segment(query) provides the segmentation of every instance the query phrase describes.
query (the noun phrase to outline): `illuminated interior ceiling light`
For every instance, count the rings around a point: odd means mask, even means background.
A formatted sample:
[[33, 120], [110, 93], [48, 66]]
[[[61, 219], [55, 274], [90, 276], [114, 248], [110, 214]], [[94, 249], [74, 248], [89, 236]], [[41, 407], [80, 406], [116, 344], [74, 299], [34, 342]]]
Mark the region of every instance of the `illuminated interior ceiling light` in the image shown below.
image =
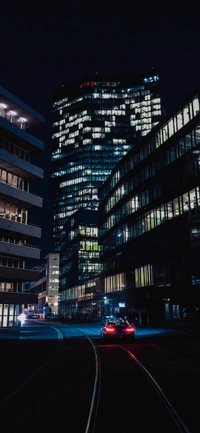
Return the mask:
[[8, 110], [8, 114], [10, 114], [12, 116], [16, 116], [18, 114], [14, 111], [10, 110], [9, 112]]
[[18, 120], [19, 121], [24, 123], [27, 122], [27, 119], [22, 117], [19, 117]]
[[7, 107], [7, 105], [3, 103], [0, 103], [0, 108], [6, 109]]

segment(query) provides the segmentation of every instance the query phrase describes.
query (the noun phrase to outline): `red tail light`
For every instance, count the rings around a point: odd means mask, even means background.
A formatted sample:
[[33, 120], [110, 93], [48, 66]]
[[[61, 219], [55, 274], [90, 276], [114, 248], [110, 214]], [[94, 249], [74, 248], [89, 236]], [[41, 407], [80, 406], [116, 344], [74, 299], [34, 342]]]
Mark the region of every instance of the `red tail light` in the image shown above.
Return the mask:
[[105, 332], [110, 333], [116, 332], [115, 331], [115, 327], [111, 326], [107, 326], [104, 328]]
[[134, 332], [134, 328], [131, 326], [130, 326], [126, 328], [126, 332], [129, 333], [133, 333]]

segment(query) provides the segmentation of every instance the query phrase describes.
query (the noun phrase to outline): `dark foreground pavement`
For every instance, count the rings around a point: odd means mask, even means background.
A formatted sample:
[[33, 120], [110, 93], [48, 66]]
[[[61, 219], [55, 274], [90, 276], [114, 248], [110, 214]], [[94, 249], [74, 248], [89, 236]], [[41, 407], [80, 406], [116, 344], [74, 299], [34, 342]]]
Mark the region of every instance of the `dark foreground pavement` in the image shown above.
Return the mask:
[[[72, 337], [60, 342], [56, 331], [49, 327], [35, 322], [30, 326], [23, 328], [23, 335], [19, 329], [1, 330], [5, 338], [0, 340], [0, 360], [1, 376], [0, 399], [0, 423], [2, 431], [6, 433], [21, 432], [52, 432], [65, 430], [71, 433], [84, 433], [88, 416], [94, 382], [95, 367], [93, 350], [89, 342], [82, 337], [77, 338], [77, 331], [73, 330], [73, 325], [65, 329]], [[179, 400], [183, 391], [192, 398], [195, 383], [199, 383], [200, 361], [200, 332], [198, 327], [185, 322], [173, 323], [166, 322], [167, 327], [153, 325], [138, 327], [136, 331], [137, 335], [135, 346], [136, 353], [145, 364], [152, 369], [152, 373], [158, 376], [159, 384], [164, 379], [164, 385], [169, 393], [168, 386], [171, 376], [176, 384], [174, 392]], [[90, 332], [93, 340], [97, 346], [101, 345], [97, 330], [100, 325], [93, 327], [91, 323], [82, 327]], [[33, 333], [42, 332], [43, 328], [46, 335], [53, 338], [39, 339], [33, 339]], [[163, 359], [159, 348], [165, 351], [167, 355], [163, 351]], [[158, 348], [152, 349], [151, 345], [156, 345]], [[51, 325], [56, 327], [56, 323], [49, 323]], [[185, 366], [188, 361], [188, 371]], [[152, 360], [149, 353], [153, 353]], [[184, 373], [180, 374], [184, 366]], [[167, 332], [163, 333], [164, 328]]]

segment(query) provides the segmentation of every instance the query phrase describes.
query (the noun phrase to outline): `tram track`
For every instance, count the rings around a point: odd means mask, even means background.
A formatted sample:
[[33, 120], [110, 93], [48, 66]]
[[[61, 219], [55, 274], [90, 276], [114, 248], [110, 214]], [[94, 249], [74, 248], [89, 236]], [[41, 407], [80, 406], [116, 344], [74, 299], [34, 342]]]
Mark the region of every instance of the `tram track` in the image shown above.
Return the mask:
[[[169, 416], [171, 419], [176, 431], [180, 433], [191, 433], [189, 428], [183, 420], [178, 412], [169, 400], [160, 386], [152, 375], [142, 363], [138, 359], [134, 354], [123, 345], [118, 346], [122, 350], [130, 357], [143, 373], [156, 392], [160, 400], [163, 404], [167, 411]], [[93, 392], [90, 409], [86, 428], [85, 433], [96, 433], [96, 426], [99, 404], [101, 396], [101, 364], [100, 355], [98, 350], [96, 346], [91, 339], [84, 332], [77, 329], [78, 332], [80, 332], [87, 337], [93, 347], [95, 355], [95, 364], [96, 370], [95, 375], [95, 379]], [[107, 345], [102, 345], [98, 347], [107, 347]]]
[[[56, 403], [62, 412], [59, 411], [59, 418], [65, 417], [66, 412], [64, 408], [65, 404], [70, 408], [68, 412], [68, 424], [71, 424], [71, 432], [73, 428], [77, 431], [88, 433], [92, 433], [91, 426], [95, 424], [97, 402], [100, 379], [98, 352], [95, 345], [92, 340], [83, 333], [77, 330], [80, 336], [79, 343], [75, 339], [73, 342], [65, 336], [60, 326], [52, 326], [58, 332], [58, 344], [56, 350], [33, 372], [27, 377], [2, 400], [0, 407], [0, 423], [5, 433], [12, 433], [16, 429], [16, 425], [21, 422], [19, 430], [21, 433], [27, 431], [25, 424], [22, 420], [22, 413], [20, 417], [20, 410], [26, 410], [26, 423], [34, 423], [36, 428], [38, 421], [34, 419], [36, 409], [38, 413], [37, 419], [42, 408], [44, 400], [41, 395], [37, 398], [37, 387], [40, 394], [40, 387], [43, 382], [47, 383], [46, 378], [52, 368], [56, 371], [57, 367], [61, 367], [60, 375], [61, 385], [57, 384], [57, 394], [60, 399], [63, 394], [62, 405], [53, 395], [51, 399], [51, 389], [49, 386], [47, 412], [51, 413], [51, 404], [55, 412]], [[78, 361], [79, 356], [84, 353], [87, 360], [87, 352], [89, 357], [90, 363], [87, 374], [94, 377], [94, 381], [89, 376], [89, 381], [83, 378], [83, 372], [78, 375], [82, 382], [74, 383], [78, 380], [76, 370], [67, 373], [68, 379], [64, 377], [63, 370], [65, 373], [65, 362], [63, 358], [70, 362], [71, 367], [75, 365]], [[54, 424], [54, 420], [52, 423], [48, 422], [48, 431], [55, 431]], [[76, 416], [76, 412], [83, 415], [80, 419]], [[62, 422], [58, 419], [56, 426], [61, 422], [60, 427], [63, 425], [63, 419]], [[91, 349], [94, 355], [94, 360], [91, 358]], [[73, 351], [75, 351], [76, 359], [73, 359]], [[91, 347], [90, 351], [84, 341]], [[32, 398], [30, 391], [33, 391]], [[76, 346], [80, 347], [80, 352]], [[87, 383], [93, 381], [91, 385]], [[66, 385], [70, 387], [66, 390]], [[86, 366], [86, 360], [83, 365]], [[85, 372], [84, 367], [81, 369]], [[54, 392], [55, 386], [52, 387]], [[80, 401], [78, 404], [78, 396]], [[94, 362], [94, 365], [90, 365]], [[77, 425], [77, 428], [73, 425]]]
[[123, 351], [125, 351], [138, 366], [146, 376], [158, 394], [173, 420], [177, 427], [180, 433], [190, 433], [189, 429], [183, 420], [180, 415], [169, 400], [162, 389], [157, 382], [150, 372], [147, 369], [137, 358], [131, 351], [126, 348], [122, 346], [120, 346]]
[[[163, 407], [162, 411], [164, 414], [164, 419], [156, 424], [156, 420], [153, 420], [154, 424], [148, 423], [148, 425], [142, 421], [142, 411], [139, 414], [139, 418], [136, 422], [137, 417], [135, 413], [138, 409], [138, 402], [136, 398], [132, 406], [133, 411], [130, 417], [137, 428], [139, 424], [143, 425], [140, 431], [144, 431], [147, 427], [155, 432], [166, 431], [181, 433], [191, 433], [191, 431], [183, 420], [178, 412], [174, 407], [165, 394], [162, 389], [151, 374], [132, 352], [122, 345], [108, 345], [107, 350], [114, 349], [118, 350], [121, 349], [134, 363], [140, 370], [145, 378], [146, 382], [150, 384], [152, 389], [151, 402], [156, 400], [154, 393], [155, 390], [160, 403]], [[107, 429], [102, 430], [107, 433], [110, 429], [111, 425], [114, 430], [117, 433], [122, 431], [122, 425], [117, 423], [115, 417], [119, 414], [126, 419], [127, 415], [125, 410], [120, 406], [116, 407], [116, 400], [114, 400], [114, 405], [112, 405], [113, 394], [112, 393], [112, 388], [107, 380], [102, 379], [99, 383], [100, 385], [98, 391], [98, 398], [92, 400], [92, 411], [95, 412], [95, 421], [91, 422], [88, 418], [88, 423], [86, 433], [99, 433], [102, 429], [102, 416], [104, 413], [104, 419], [107, 419], [108, 425]], [[130, 395], [133, 384], [128, 386], [127, 385], [127, 378], [125, 374], [125, 378], [121, 380], [117, 388], [118, 394], [122, 396], [124, 392], [124, 386], [126, 386], [126, 396]], [[106, 350], [106, 345], [97, 347]], [[163, 428], [163, 423], [167, 423], [167, 429]], [[101, 364], [101, 355], [99, 355], [98, 359]], [[124, 432], [126, 432], [126, 423], [125, 421]], [[144, 391], [148, 386], [146, 383], [144, 387]], [[146, 413], [145, 409], [142, 404], [142, 409]], [[106, 367], [100, 367], [103, 369]], [[96, 402], [94, 407], [94, 401]], [[100, 389], [100, 387], [105, 389]]]
[[[82, 405], [82, 419], [78, 420], [79, 431], [68, 428], [69, 433], [76, 431], [82, 433], [96, 433], [114, 431], [118, 433], [128, 433], [127, 421], [133, 424], [134, 428], [142, 432], [148, 428], [156, 433], [160, 431], [174, 433], [190, 433], [194, 431], [190, 430], [159, 384], [154, 375], [147, 367], [146, 363], [142, 362], [135, 353], [135, 349], [143, 345], [138, 342], [130, 345], [122, 344], [103, 345], [100, 340], [94, 339], [87, 335], [87, 330], [74, 329], [82, 337], [72, 343], [66, 338], [63, 329], [69, 326], [57, 324], [53, 326], [48, 324], [58, 331], [58, 345], [54, 353], [29, 377], [11, 392], [4, 400], [0, 408], [7, 407], [7, 421], [13, 407], [12, 400], [20, 399], [30, 383], [39, 383], [43, 375], [52, 369], [57, 356], [56, 365], [59, 367], [64, 355], [67, 363], [69, 358], [68, 354], [70, 349], [75, 350], [75, 357], [85, 354], [85, 360], [82, 369], [83, 373], [90, 358], [90, 367], [87, 371], [89, 382], [86, 390], [87, 377], [83, 378], [80, 371], [79, 377], [83, 379], [79, 382], [70, 384], [69, 390], [61, 393], [61, 387], [68, 385], [67, 378], [56, 388], [59, 392], [59, 400], [63, 394], [62, 407], [64, 411], [65, 404], [71, 401], [73, 416], [80, 411], [80, 404]], [[158, 422], [156, 415], [151, 415], [155, 408], [162, 414], [164, 426]], [[54, 431], [53, 424], [48, 427], [49, 432]], [[9, 433], [13, 431], [14, 423], [12, 428], [4, 431]], [[20, 426], [20, 432], [26, 431], [23, 426]], [[145, 414], [148, 419], [148, 423], [143, 419]], [[75, 364], [71, 355], [71, 365]], [[42, 407], [42, 399], [37, 407]], [[76, 401], [79, 394], [80, 403]], [[146, 348], [149, 344], [143, 344]], [[117, 395], [121, 396], [118, 401]], [[131, 398], [127, 397], [130, 393]], [[126, 404], [123, 402], [127, 399]]]

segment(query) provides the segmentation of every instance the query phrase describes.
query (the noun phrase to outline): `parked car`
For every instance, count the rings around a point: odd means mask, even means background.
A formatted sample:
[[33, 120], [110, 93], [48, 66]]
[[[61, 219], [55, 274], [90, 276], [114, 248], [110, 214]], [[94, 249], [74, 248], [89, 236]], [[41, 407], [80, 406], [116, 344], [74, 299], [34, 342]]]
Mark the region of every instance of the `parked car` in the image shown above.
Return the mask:
[[115, 319], [108, 319], [105, 325], [102, 324], [101, 335], [102, 341], [120, 341], [133, 342], [135, 337], [135, 330], [133, 325], [129, 323], [126, 319], [119, 318]]
[[40, 317], [39, 314], [32, 312], [27, 312], [26, 317], [26, 318], [31, 319], [38, 319]]

